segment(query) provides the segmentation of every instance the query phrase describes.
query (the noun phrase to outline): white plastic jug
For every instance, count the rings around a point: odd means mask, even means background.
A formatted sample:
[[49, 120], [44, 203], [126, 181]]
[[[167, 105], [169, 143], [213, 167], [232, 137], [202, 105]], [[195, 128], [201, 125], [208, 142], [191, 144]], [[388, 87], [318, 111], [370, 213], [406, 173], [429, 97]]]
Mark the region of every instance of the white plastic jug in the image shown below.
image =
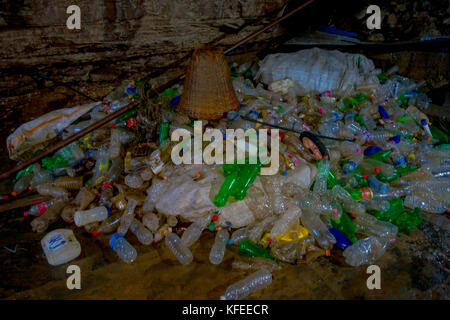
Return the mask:
[[41, 241], [41, 244], [47, 259], [50, 264], [55, 266], [63, 264], [76, 258], [81, 254], [81, 248], [80, 244], [75, 237], [72, 230], [68, 229], [57, 229], [47, 234]]

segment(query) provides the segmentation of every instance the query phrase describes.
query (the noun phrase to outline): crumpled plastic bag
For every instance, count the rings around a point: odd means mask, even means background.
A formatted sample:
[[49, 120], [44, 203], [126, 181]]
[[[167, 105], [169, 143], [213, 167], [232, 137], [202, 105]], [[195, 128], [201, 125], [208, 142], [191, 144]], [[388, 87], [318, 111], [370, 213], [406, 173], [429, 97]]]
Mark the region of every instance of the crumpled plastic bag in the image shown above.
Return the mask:
[[268, 85], [280, 79], [290, 78], [303, 88], [305, 92], [296, 92], [300, 95], [305, 95], [309, 93], [320, 93], [329, 90], [333, 91], [333, 96], [345, 94], [350, 94], [358, 83], [378, 83], [378, 78], [369, 72], [375, 69], [373, 61], [360, 54], [343, 53], [336, 50], [326, 50], [317, 48], [313, 48], [292, 53], [279, 53], [266, 56], [260, 63], [260, 70], [263, 82]]
[[66, 128], [73, 122], [96, 106], [102, 103], [100, 102], [96, 102], [70, 108], [66, 108], [52, 111], [38, 118], [24, 124], [23, 124], [7, 137], [7, 146], [10, 158], [17, 161], [20, 160], [24, 160], [35, 152], [44, 147], [43, 143], [49, 144], [52, 139], [56, 137], [58, 132]]

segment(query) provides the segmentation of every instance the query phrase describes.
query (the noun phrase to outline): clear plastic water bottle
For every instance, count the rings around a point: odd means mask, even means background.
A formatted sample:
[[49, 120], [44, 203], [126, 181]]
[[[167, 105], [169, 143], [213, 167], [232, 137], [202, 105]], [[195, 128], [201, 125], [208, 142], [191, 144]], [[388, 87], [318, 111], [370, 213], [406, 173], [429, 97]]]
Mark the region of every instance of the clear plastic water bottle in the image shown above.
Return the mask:
[[336, 242], [336, 240], [332, 234], [329, 231], [325, 224], [321, 220], [318, 214], [315, 214], [315, 212], [308, 210], [304, 210], [301, 217], [301, 221], [304, 226], [308, 228], [308, 229], [313, 235], [316, 240], [321, 247], [325, 249], [331, 249]]
[[343, 255], [345, 258], [346, 263], [352, 266], [359, 266], [365, 264], [372, 264], [383, 255], [387, 247], [390, 242], [388, 238], [380, 238], [373, 236], [372, 236], [359, 240], [344, 250]]
[[113, 234], [111, 235], [110, 236], [110, 246], [117, 254], [121, 260], [127, 263], [131, 263], [135, 260], [137, 256], [137, 252], [135, 248], [130, 244], [129, 244], [123, 236], [119, 234]]
[[227, 243], [229, 238], [229, 234], [227, 230], [226, 229], [222, 229], [217, 232], [214, 245], [211, 249], [209, 259], [212, 264], [220, 264], [223, 259], [225, 252]]
[[185, 246], [189, 248], [190, 247], [200, 238], [202, 232], [210, 222], [212, 214], [208, 214], [203, 217], [200, 218], [192, 223], [183, 233], [181, 237], [181, 241]]
[[134, 218], [132, 222], [130, 227], [130, 231], [135, 235], [142, 244], [146, 245], [150, 245], [153, 241], [153, 235], [141, 222]]
[[181, 264], [186, 265], [190, 264], [192, 262], [193, 258], [192, 252], [182, 243], [180, 238], [174, 233], [169, 233], [165, 238], [165, 243], [175, 256]]
[[109, 207], [103, 206], [99, 206], [101, 207], [96, 207], [89, 210], [80, 211], [76, 211], [74, 215], [74, 221], [77, 226], [83, 226], [93, 222], [102, 221], [109, 217], [111, 214], [111, 210]]
[[231, 240], [233, 244], [239, 244], [239, 242], [243, 240], [248, 238], [249, 233], [249, 229], [247, 228], [242, 228], [237, 230], [232, 233]]
[[261, 269], [246, 278], [231, 285], [227, 289], [225, 295], [220, 299], [225, 300], [239, 300], [244, 298], [250, 295], [255, 292], [265, 288], [272, 283], [272, 274], [266, 269]]

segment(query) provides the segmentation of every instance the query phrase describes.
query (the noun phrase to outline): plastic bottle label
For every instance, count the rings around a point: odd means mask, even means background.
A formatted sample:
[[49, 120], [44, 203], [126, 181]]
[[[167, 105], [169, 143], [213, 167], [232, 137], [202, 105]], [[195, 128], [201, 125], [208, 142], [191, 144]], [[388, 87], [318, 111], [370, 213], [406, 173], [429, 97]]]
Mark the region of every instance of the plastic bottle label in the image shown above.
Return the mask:
[[46, 245], [49, 250], [50, 251], [51, 251], [55, 250], [63, 245], [67, 242], [65, 239], [64, 235], [61, 233], [55, 233], [48, 241], [47, 239]]

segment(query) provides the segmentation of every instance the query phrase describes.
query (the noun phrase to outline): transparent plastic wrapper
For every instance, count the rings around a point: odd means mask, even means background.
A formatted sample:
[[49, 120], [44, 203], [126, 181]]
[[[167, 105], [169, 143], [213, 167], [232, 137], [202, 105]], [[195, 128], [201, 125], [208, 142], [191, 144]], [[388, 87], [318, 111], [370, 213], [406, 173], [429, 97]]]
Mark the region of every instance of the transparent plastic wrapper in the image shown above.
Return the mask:
[[10, 158], [14, 160], [23, 160], [29, 157], [35, 152], [50, 144], [53, 139], [57, 136], [57, 133], [68, 127], [71, 123], [89, 111], [101, 103], [99, 102], [92, 103], [80, 106], [52, 111], [38, 118], [24, 124], [23, 124], [12, 133], [7, 139], [7, 145]]
[[335, 95], [354, 92], [354, 88], [357, 83], [368, 82], [379, 83], [375, 75], [371, 75], [370, 71], [375, 69], [373, 62], [362, 55], [345, 53], [335, 50], [325, 50], [317, 48], [313, 48], [291, 53], [279, 53], [266, 56], [260, 64], [260, 70], [263, 82], [268, 85], [274, 81], [286, 78], [291, 78], [304, 89], [297, 94], [304, 95], [311, 92], [313, 93], [324, 92], [331, 89]]
[[366, 264], [372, 264], [381, 257], [384, 253], [387, 247], [390, 242], [388, 238], [380, 238], [373, 236], [372, 236], [359, 240], [344, 250], [343, 255], [345, 258], [346, 263], [352, 266], [358, 266]]
[[245, 298], [253, 293], [263, 289], [268, 286], [272, 283], [272, 275], [269, 270], [265, 269], [261, 269], [246, 278], [231, 285], [227, 289], [225, 295], [220, 299], [227, 300], [240, 300]]

